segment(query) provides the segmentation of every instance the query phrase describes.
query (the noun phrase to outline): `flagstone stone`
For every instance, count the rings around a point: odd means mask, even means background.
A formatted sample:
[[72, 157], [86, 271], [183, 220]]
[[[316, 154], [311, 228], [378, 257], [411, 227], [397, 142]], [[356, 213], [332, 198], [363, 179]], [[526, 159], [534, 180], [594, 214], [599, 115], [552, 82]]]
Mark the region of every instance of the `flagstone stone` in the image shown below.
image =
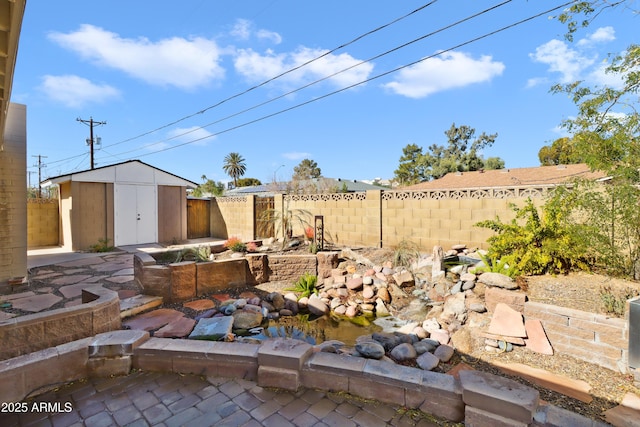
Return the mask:
[[16, 316], [17, 316], [17, 314], [4, 312], [5, 311], [0, 311], [0, 321], [2, 321], [10, 319]]
[[221, 303], [226, 301], [230, 299], [230, 295], [228, 294], [216, 294], [211, 296], [213, 298]]
[[79, 273], [87, 272], [87, 269], [85, 268], [78, 268], [74, 269], [69, 269], [64, 271], [64, 274], [67, 275], [75, 275]]
[[88, 279], [92, 277], [92, 275], [67, 275], [69, 276], [65, 276], [57, 278], [52, 280], [51, 283], [55, 285], [69, 285], [74, 284], [85, 281], [87, 279]]
[[41, 288], [34, 289], [36, 290], [34, 291], [40, 294], [45, 293], [51, 293], [55, 290], [51, 287], [43, 287]]
[[553, 355], [554, 353], [553, 349], [547, 337], [542, 324], [540, 320], [536, 319], [527, 319], [525, 322], [525, 329], [528, 337], [524, 339], [525, 347], [532, 351], [546, 355]]
[[182, 317], [172, 322], [161, 328], [153, 334], [154, 337], [165, 338], [182, 338], [187, 336], [193, 331], [196, 321], [192, 319], [186, 317]]
[[132, 297], [136, 295], [137, 295], [137, 291], [128, 289], [118, 289], [117, 292], [120, 299], [121, 300]]
[[520, 337], [522, 338], [527, 337], [522, 314], [507, 305], [503, 303], [497, 303], [488, 331], [490, 334], [514, 337]]
[[109, 276], [103, 275], [97, 275], [86, 279], [82, 282], [89, 283], [95, 283], [100, 281], [108, 277]]
[[97, 256], [93, 257], [84, 258], [76, 260], [64, 262], [57, 265], [63, 267], [77, 267], [90, 266], [104, 263], [104, 261], [101, 257]]
[[136, 278], [132, 275], [128, 276], [120, 276], [110, 277], [106, 279], [108, 281], [114, 283], [124, 283], [129, 282], [134, 280]]
[[162, 308], [135, 317], [123, 323], [123, 325], [131, 329], [138, 330], [152, 331], [160, 328], [184, 316], [184, 314], [176, 310], [170, 309]]
[[106, 263], [92, 267], [95, 271], [104, 272], [110, 272], [117, 271], [132, 267], [128, 264], [124, 264], [119, 262], [106, 262]]
[[194, 329], [189, 336], [189, 339], [211, 340], [215, 341], [223, 339], [229, 334], [231, 333], [233, 324], [233, 316], [224, 316], [222, 317], [217, 317], [200, 319], [197, 323]]
[[74, 284], [61, 287], [57, 290], [66, 298], [73, 298], [78, 297], [82, 295], [82, 290], [89, 287], [93, 287], [97, 286], [93, 283], [87, 283], [83, 282], [83, 283]]
[[0, 296], [0, 300], [5, 301], [10, 301], [22, 298], [24, 298], [36, 295], [35, 293], [31, 291], [26, 291], [28, 292], [23, 292], [14, 294], [2, 295]]
[[60, 272], [50, 272], [44, 273], [40, 272], [40, 273], [34, 276], [33, 279], [36, 280], [43, 280], [61, 276], [64, 274]]
[[196, 311], [201, 311], [213, 308], [215, 307], [215, 303], [211, 300], [207, 299], [201, 299], [199, 300], [191, 301], [183, 304], [184, 307], [189, 308]]
[[18, 299], [12, 301], [13, 305], [13, 308], [29, 312], [39, 312], [43, 310], [47, 309], [54, 305], [64, 298], [51, 294], [40, 294]]
[[134, 274], [134, 270], [131, 266], [131, 268], [127, 268], [117, 271], [111, 275], [115, 276], [119, 276], [128, 275], [130, 276]]

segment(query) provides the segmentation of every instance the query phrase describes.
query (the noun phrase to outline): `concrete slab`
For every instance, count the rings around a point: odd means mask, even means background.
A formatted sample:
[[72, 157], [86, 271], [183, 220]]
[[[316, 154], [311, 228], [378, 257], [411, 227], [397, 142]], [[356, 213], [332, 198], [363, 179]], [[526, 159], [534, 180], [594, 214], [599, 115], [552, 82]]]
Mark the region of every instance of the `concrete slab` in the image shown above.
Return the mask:
[[89, 357], [110, 357], [132, 355], [135, 349], [140, 345], [149, 339], [149, 333], [145, 331], [135, 330], [119, 330], [99, 334], [95, 336], [89, 345], [88, 349], [89, 353]]
[[298, 340], [286, 338], [267, 339], [262, 345], [258, 353], [258, 363], [262, 366], [267, 366], [286, 369], [295, 369], [300, 370], [303, 364], [313, 352], [313, 346], [305, 342]]
[[64, 298], [51, 294], [39, 294], [41, 295], [36, 295], [18, 299], [12, 301], [13, 305], [13, 308], [29, 312], [39, 312], [49, 308], [63, 299]]

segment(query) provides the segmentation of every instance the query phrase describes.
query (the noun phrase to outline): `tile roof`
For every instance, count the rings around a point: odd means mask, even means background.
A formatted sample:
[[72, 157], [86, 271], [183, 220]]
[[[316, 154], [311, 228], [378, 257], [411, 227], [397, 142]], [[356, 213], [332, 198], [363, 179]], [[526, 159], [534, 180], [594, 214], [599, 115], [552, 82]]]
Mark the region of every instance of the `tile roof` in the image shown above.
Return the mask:
[[439, 179], [401, 188], [401, 190], [420, 190], [466, 188], [510, 187], [519, 186], [551, 186], [566, 183], [576, 178], [591, 179], [595, 180], [607, 177], [603, 172], [593, 171], [585, 164], [569, 164], [571, 165], [544, 166], [525, 168], [515, 168], [507, 169], [449, 173]]

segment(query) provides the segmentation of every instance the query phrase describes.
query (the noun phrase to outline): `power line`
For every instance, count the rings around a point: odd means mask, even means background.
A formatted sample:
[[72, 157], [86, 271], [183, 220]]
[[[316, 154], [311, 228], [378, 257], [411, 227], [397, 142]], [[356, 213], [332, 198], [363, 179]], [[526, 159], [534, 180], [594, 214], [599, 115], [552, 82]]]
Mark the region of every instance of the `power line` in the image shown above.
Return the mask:
[[37, 157], [38, 161], [34, 166], [38, 168], [38, 198], [41, 198], [41, 185], [42, 179], [41, 175], [42, 167], [43, 169], [46, 165], [42, 163], [42, 159], [47, 157], [48, 156], [36, 155], [32, 155], [32, 157]]
[[[517, 26], [572, 4], [575, 1], [570, 1], [516, 22], [467, 41], [412, 62], [395, 68], [385, 72], [353, 84], [287, 108], [243, 123], [206, 136], [152, 152], [139, 155], [138, 157], [143, 157], [177, 148], [220, 135], [264, 120], [321, 100], [353, 88], [388, 75], [449, 52]], [[124, 153], [140, 150], [136, 149]]]
[[[87, 125], [90, 127], [90, 137], [86, 141], [88, 146], [90, 144], [90, 164], [92, 171], [94, 168], [94, 143], [96, 142], [94, 138], [94, 127], [102, 125], [106, 125], [106, 121], [94, 121], [92, 117], [88, 120], [84, 120], [80, 118], [76, 118], [77, 121]], [[98, 139], [98, 145], [100, 142]]]
[[348, 67], [297, 88], [273, 98], [219, 119], [209, 123], [190, 130], [159, 141], [126, 151], [119, 153], [120, 155], [130, 153], [144, 149], [173, 140], [229, 119], [235, 117], [296, 93], [357, 67], [363, 64], [368, 63], [411, 45], [439, 33], [447, 30], [482, 15], [490, 12], [513, 1], [507, 0], [469, 16], [412, 40], [382, 53], [361, 61]]
[[193, 117], [202, 114], [227, 102], [253, 91], [274, 81], [284, 76], [300, 69], [356, 42], [366, 37], [392, 25], [434, 4], [438, 0], [433, 0], [408, 13], [365, 33], [360, 35], [348, 42], [342, 44], [320, 55], [264, 81], [241, 92], [237, 93], [203, 109], [174, 121], [154, 129], [116, 143], [105, 146], [110, 147], [134, 140], [174, 125]]

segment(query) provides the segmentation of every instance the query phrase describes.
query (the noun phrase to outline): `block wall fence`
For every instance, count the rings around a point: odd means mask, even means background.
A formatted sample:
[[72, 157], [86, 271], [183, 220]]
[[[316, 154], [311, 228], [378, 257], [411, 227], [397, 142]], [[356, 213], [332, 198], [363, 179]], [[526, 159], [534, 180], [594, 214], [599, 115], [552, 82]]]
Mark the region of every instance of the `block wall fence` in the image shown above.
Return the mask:
[[59, 204], [57, 199], [27, 199], [27, 245], [28, 249], [47, 246], [57, 246], [59, 243], [60, 221], [59, 212]]
[[[274, 208], [281, 212], [304, 210], [313, 216], [322, 215], [324, 219], [325, 239], [339, 245], [378, 247], [393, 247], [404, 240], [411, 240], [423, 250], [431, 250], [436, 244], [447, 248], [454, 244], [464, 243], [471, 247], [487, 248], [486, 240], [493, 234], [490, 230], [474, 226], [477, 222], [498, 217], [502, 220], [511, 220], [515, 216], [510, 204], [522, 206], [529, 197], [539, 206], [548, 191], [547, 187], [510, 187], [478, 189], [412, 191], [372, 191], [353, 193], [337, 193], [294, 195], [274, 195]], [[255, 239], [255, 196], [245, 196], [212, 198], [211, 221], [211, 236], [218, 238], [238, 237], [244, 240]], [[294, 235], [301, 235], [303, 230], [294, 228]]]

